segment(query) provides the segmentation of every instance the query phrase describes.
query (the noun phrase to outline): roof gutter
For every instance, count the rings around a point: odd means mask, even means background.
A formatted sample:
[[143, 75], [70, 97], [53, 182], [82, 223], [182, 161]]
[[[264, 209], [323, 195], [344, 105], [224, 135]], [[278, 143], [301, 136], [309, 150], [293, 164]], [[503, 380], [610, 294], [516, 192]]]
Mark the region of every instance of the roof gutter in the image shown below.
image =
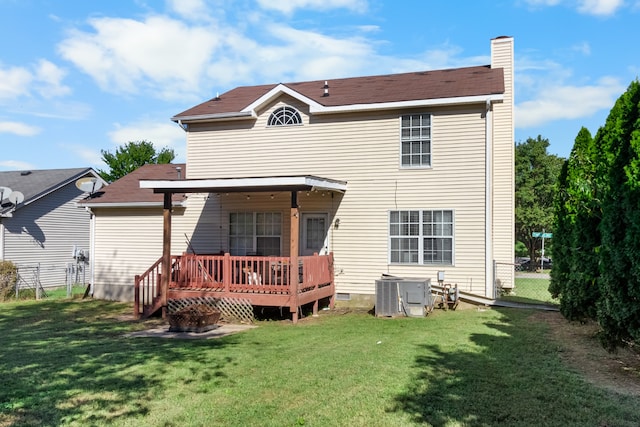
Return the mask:
[[257, 118], [255, 111], [244, 111], [240, 112], [230, 112], [211, 114], [184, 116], [175, 116], [170, 119], [184, 128], [182, 123], [190, 123], [207, 122], [218, 121], [241, 120]]
[[[109, 202], [105, 203], [79, 204], [83, 206], [88, 209], [107, 208], [145, 208], [162, 207], [164, 206], [163, 202]], [[173, 201], [171, 206], [178, 207], [186, 207], [185, 201]]]
[[315, 114], [344, 113], [351, 112], [361, 112], [378, 110], [399, 109], [417, 107], [442, 106], [447, 106], [486, 103], [502, 101], [504, 97], [502, 94], [460, 97], [405, 101], [365, 104], [360, 104], [333, 106], [329, 107], [323, 106], [318, 107], [310, 106], [310, 113]]

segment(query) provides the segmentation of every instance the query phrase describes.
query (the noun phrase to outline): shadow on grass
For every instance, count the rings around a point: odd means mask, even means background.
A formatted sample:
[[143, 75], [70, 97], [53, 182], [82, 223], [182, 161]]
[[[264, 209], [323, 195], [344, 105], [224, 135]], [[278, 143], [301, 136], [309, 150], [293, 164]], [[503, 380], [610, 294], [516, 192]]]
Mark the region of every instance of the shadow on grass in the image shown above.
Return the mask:
[[123, 315], [131, 311], [126, 305], [101, 301], [42, 301], [44, 302], [0, 305], [0, 337], [2, 344], [0, 355], [0, 425], [7, 426], [80, 424], [88, 425], [117, 423], [119, 419], [143, 417], [153, 409], [147, 405], [159, 394], [170, 393], [172, 388], [165, 375], [170, 366], [189, 360], [191, 371], [181, 381], [186, 384], [195, 381], [223, 381], [223, 366], [234, 361], [206, 352], [234, 343], [233, 338], [185, 342], [181, 340], [125, 338], [123, 334], [140, 326], [136, 322], [123, 320]]
[[530, 310], [497, 309], [503, 314], [500, 321], [487, 324], [494, 331], [486, 334], [472, 334], [470, 338], [473, 345], [471, 350], [430, 344], [421, 346], [413, 368], [415, 374], [406, 392], [396, 395], [391, 412], [403, 411], [411, 416], [413, 422], [436, 426], [462, 425], [469, 426], [507, 425], [512, 426], [553, 425], [639, 425], [640, 417], [635, 408], [636, 403], [617, 396], [612, 396], [586, 385], [584, 381], [561, 364], [556, 345], [546, 338], [544, 326], [529, 319]]

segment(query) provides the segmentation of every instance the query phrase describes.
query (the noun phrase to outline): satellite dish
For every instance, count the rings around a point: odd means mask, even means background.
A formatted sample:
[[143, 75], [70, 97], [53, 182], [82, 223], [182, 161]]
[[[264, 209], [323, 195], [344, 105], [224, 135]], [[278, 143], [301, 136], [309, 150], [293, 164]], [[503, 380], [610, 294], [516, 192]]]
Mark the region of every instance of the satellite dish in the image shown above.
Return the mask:
[[86, 192], [92, 194], [102, 188], [102, 181], [98, 180], [98, 178], [92, 177], [85, 177], [77, 180], [75, 184], [77, 188], [81, 191]]
[[9, 197], [9, 201], [10, 200], [12, 204], [16, 206], [24, 201], [24, 195], [22, 192], [18, 191], [13, 191]]
[[12, 191], [10, 188], [6, 187], [0, 186], [0, 202], [11, 195]]

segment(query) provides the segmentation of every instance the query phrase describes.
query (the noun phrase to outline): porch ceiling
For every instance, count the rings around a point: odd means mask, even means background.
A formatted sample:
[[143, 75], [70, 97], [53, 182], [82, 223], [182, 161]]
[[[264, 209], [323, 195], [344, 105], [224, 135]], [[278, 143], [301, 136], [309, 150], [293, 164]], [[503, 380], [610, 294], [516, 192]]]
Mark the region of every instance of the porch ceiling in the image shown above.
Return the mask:
[[253, 192], [288, 191], [300, 191], [321, 190], [342, 192], [346, 191], [348, 182], [309, 175], [301, 176], [258, 177], [238, 178], [204, 179], [162, 180], [140, 180], [140, 188], [152, 189], [156, 193], [173, 193], [177, 192], [192, 193], [208, 192], [213, 193]]

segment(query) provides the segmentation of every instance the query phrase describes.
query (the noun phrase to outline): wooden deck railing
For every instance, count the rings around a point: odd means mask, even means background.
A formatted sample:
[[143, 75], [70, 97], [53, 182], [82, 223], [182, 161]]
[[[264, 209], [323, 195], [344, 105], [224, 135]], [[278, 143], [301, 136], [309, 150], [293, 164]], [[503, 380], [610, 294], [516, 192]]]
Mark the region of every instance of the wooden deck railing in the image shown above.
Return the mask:
[[141, 275], [136, 275], [134, 283], [134, 314], [136, 318], [145, 313], [145, 309], [156, 304], [161, 294], [161, 287], [162, 257]]
[[[333, 295], [333, 254], [298, 257], [298, 268], [292, 269], [290, 257], [232, 256], [228, 253], [223, 255], [205, 255], [185, 254], [171, 257], [171, 276], [169, 282], [169, 292], [190, 291], [198, 291], [215, 297], [216, 294], [228, 296], [241, 294], [245, 298], [252, 295], [264, 296], [268, 295], [279, 296], [278, 302], [274, 301], [274, 305], [282, 305], [282, 296], [295, 295], [292, 289], [297, 289], [298, 295], [307, 294], [300, 303], [313, 300], [316, 291], [331, 285], [331, 292], [323, 292], [323, 297]], [[160, 309], [162, 259], [160, 259], [142, 275], [135, 277], [135, 310], [136, 316]], [[291, 304], [298, 305], [298, 297]], [[259, 300], [262, 305], [265, 300], [263, 296]]]

